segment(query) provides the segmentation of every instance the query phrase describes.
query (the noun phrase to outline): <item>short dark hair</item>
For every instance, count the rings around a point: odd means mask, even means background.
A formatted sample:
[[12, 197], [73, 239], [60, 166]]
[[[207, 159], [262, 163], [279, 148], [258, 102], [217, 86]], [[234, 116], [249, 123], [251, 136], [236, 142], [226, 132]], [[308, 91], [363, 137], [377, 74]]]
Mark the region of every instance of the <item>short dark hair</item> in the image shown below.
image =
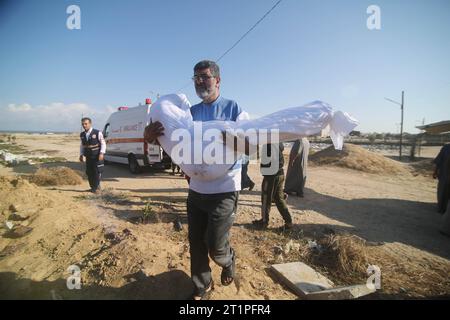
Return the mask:
[[88, 117], [83, 117], [81, 120], [81, 122], [88, 121], [91, 123], [92, 123], [92, 120]]
[[214, 77], [220, 77], [220, 69], [216, 62], [209, 60], [203, 60], [199, 62], [194, 66], [194, 73], [199, 70], [208, 69], [210, 69], [211, 73]]

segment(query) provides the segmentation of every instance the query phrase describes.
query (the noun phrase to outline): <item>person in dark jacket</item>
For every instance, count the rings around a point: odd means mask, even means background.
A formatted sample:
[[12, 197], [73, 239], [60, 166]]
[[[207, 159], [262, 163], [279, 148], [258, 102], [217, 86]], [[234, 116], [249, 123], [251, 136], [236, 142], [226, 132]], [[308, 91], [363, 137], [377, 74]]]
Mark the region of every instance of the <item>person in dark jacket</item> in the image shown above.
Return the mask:
[[80, 155], [79, 159], [81, 163], [86, 159], [86, 174], [87, 174], [91, 192], [97, 193], [100, 188], [100, 183], [104, 165], [104, 155], [106, 151], [106, 144], [102, 132], [96, 129], [92, 128], [92, 120], [86, 117], [81, 120], [84, 131], [80, 133], [80, 138], [81, 142], [80, 149]]
[[439, 213], [443, 214], [446, 212], [449, 199], [449, 189], [450, 172], [449, 168], [450, 156], [450, 144], [445, 144], [441, 149], [438, 155], [434, 160], [435, 168], [433, 175], [434, 179], [438, 178], [437, 199], [437, 208]]

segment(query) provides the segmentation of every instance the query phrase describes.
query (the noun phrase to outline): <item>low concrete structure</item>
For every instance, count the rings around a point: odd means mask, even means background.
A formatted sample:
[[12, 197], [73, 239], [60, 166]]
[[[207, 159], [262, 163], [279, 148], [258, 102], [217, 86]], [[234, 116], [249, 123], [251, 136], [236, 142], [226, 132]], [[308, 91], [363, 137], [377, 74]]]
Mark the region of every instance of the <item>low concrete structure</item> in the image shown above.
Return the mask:
[[304, 263], [298, 262], [272, 265], [272, 269], [278, 277], [298, 295], [305, 298], [310, 293], [330, 289], [334, 286], [333, 282]]
[[326, 290], [309, 293], [306, 297], [309, 300], [341, 300], [354, 299], [374, 293], [376, 291], [375, 287], [370, 287], [365, 284], [360, 284], [362, 285], [358, 285], [339, 287], [335, 288]]
[[302, 262], [293, 262], [289, 263], [272, 265], [272, 269], [277, 277], [300, 297], [310, 300], [334, 300], [355, 299], [375, 292], [377, 290], [373, 287], [370, 287], [365, 284], [355, 285], [351, 286], [335, 287], [332, 281]]

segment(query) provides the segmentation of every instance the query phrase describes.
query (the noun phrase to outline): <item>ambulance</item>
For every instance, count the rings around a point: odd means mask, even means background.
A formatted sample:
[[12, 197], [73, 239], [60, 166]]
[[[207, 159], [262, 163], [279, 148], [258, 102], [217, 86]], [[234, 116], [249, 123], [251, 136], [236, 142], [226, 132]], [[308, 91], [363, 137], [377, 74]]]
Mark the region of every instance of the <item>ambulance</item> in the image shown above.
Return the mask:
[[149, 112], [152, 105], [151, 99], [146, 99], [145, 104], [140, 104], [135, 107], [120, 106], [116, 112], [110, 115], [103, 129], [103, 133], [106, 143], [105, 163], [119, 163], [128, 165], [130, 171], [134, 174], [141, 172], [143, 167], [151, 167], [161, 169], [167, 169], [171, 167], [171, 159], [163, 150], [159, 145], [149, 144], [144, 141], [144, 130], [151, 120], [149, 118]]

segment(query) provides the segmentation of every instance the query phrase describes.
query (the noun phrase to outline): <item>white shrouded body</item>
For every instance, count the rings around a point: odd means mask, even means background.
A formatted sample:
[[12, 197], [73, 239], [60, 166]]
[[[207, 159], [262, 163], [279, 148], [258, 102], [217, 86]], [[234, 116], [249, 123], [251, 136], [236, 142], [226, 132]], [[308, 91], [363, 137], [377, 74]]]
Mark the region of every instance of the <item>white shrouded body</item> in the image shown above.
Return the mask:
[[[162, 147], [188, 176], [203, 180], [213, 180], [226, 174], [235, 161], [243, 152], [242, 144], [238, 143], [238, 150], [234, 152], [232, 147], [223, 144], [220, 132], [227, 131], [236, 132], [237, 137], [242, 138], [249, 133], [253, 133], [269, 138], [260, 140], [249, 138], [250, 143], [259, 144], [285, 142], [294, 140], [311, 135], [320, 134], [324, 129], [328, 130], [331, 138], [336, 149], [342, 149], [343, 137], [347, 135], [358, 125], [358, 121], [347, 114], [339, 111], [335, 112], [331, 106], [321, 101], [315, 101], [300, 107], [288, 108], [254, 120], [228, 121], [213, 121], [201, 122], [193, 121], [189, 108], [190, 104], [184, 95], [170, 94], [159, 98], [152, 106], [149, 115], [152, 122], [159, 121], [164, 127], [164, 135], [158, 138]], [[276, 129], [278, 136], [266, 135], [262, 133]], [[251, 148], [255, 153], [257, 148]]]

